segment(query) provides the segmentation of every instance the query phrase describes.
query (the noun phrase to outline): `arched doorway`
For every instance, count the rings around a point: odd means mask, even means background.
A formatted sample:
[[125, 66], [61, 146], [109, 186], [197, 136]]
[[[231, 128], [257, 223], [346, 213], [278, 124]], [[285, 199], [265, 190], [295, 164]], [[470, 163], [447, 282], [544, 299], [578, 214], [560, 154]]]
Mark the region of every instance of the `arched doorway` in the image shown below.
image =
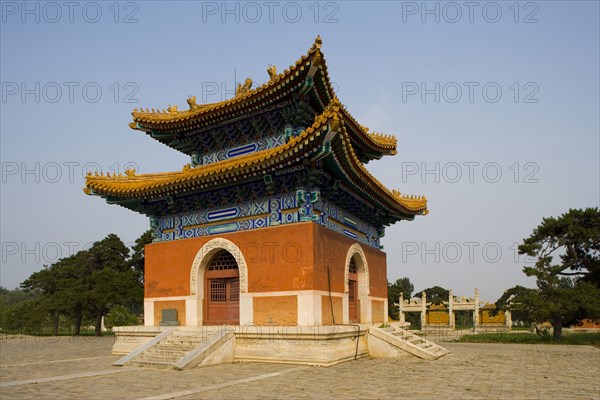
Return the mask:
[[354, 255], [350, 260], [348, 268], [348, 298], [349, 320], [350, 323], [356, 323], [360, 322], [360, 313], [359, 308], [360, 304], [358, 298], [358, 281], [356, 261]]
[[247, 264], [240, 248], [233, 242], [224, 238], [217, 237], [210, 240], [201, 247], [197, 253], [192, 264], [190, 275], [190, 298], [186, 303], [186, 318], [189, 326], [197, 326], [201, 325], [207, 321], [206, 315], [208, 298], [207, 282], [206, 275], [208, 271], [208, 267], [211, 262], [219, 252], [225, 251], [232, 255], [238, 267], [240, 300], [241, 303], [240, 308], [247, 311], [240, 315], [242, 324], [252, 323], [252, 302], [248, 302], [248, 298], [243, 296], [248, 292], [248, 271]]
[[237, 261], [231, 253], [226, 250], [220, 250], [213, 255], [208, 264], [205, 273], [205, 292], [204, 296], [205, 300], [204, 324], [220, 324], [239, 325], [240, 317], [239, 307], [240, 291], [240, 275]]
[[368, 263], [364, 251], [358, 243], [354, 243], [348, 250], [345, 263], [345, 289], [347, 305], [347, 321], [350, 323], [370, 323], [371, 319], [371, 314], [369, 296], [370, 293], [369, 288], [370, 283]]

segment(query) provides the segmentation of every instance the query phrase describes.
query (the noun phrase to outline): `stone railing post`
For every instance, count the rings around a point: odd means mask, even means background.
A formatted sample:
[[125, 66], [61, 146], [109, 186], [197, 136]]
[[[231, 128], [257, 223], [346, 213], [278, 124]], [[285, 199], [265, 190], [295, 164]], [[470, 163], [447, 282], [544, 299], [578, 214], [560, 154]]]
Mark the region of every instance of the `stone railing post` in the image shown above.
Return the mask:
[[424, 330], [426, 326], [426, 319], [427, 305], [427, 301], [426, 294], [423, 290], [421, 300], [421, 329]]
[[479, 325], [479, 292], [477, 288], [475, 288], [475, 300], [474, 321], [474, 326], [476, 329]]
[[402, 328], [404, 328], [405, 318], [405, 316], [403, 310], [403, 301], [404, 301], [403, 297], [403, 293], [400, 293], [399, 304], [399, 321]]
[[448, 313], [449, 311], [449, 325], [450, 329], [454, 330], [455, 326], [455, 322], [453, 310], [453, 291], [451, 288], [449, 292]]

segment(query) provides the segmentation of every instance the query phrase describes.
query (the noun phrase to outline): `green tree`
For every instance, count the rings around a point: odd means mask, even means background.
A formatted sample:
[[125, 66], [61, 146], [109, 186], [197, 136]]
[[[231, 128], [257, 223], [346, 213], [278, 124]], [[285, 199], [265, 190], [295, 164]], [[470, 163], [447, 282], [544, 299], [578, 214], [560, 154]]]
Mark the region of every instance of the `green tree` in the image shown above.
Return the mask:
[[60, 315], [75, 319], [75, 334], [79, 336], [83, 316], [86, 310], [86, 288], [85, 284], [86, 274], [83, 265], [88, 256], [88, 251], [80, 251], [74, 255], [60, 259], [50, 266], [46, 266], [41, 270], [33, 274], [21, 284], [23, 288], [37, 296], [52, 318], [53, 334], [57, 335], [59, 330]]
[[113, 305], [127, 305], [143, 301], [143, 285], [140, 280], [140, 274], [128, 260], [129, 250], [117, 235], [109, 234], [106, 238], [93, 244], [86, 254], [83, 266], [85, 270], [85, 303], [89, 312], [95, 317], [95, 334], [100, 337], [102, 319]]
[[70, 317], [74, 319], [74, 334], [79, 336], [83, 318], [87, 311], [86, 304], [86, 270], [84, 266], [88, 256], [88, 251], [81, 251], [61, 262], [62, 271], [63, 285], [62, 290], [63, 292], [62, 297], [66, 306], [66, 314]]
[[43, 309], [49, 314], [52, 320], [52, 334], [56, 336], [59, 331], [59, 316], [66, 311], [67, 306], [64, 296], [64, 289], [65, 285], [62, 274], [62, 260], [52, 265], [45, 265], [42, 270], [33, 273], [29, 278], [22, 282], [21, 287], [33, 295], [36, 306], [43, 305]]
[[449, 290], [446, 289], [439, 286], [435, 286], [428, 288], [418, 292], [420, 296], [423, 291], [427, 292], [426, 293], [427, 302], [431, 302], [434, 304], [440, 304], [443, 302], [447, 302], [449, 298]]
[[9, 306], [31, 299], [32, 298], [32, 294], [20, 288], [16, 288], [12, 290], [0, 286], [0, 298], [5, 304]]
[[144, 246], [151, 241], [151, 234], [148, 230], [135, 242], [131, 259], [129, 257], [130, 251], [116, 234], [111, 234], [99, 241], [95, 242], [89, 250], [81, 251], [72, 256], [63, 258], [51, 265], [46, 265], [39, 271], [35, 272], [21, 284], [21, 288], [13, 291], [0, 287], [0, 328], [14, 331], [26, 328], [28, 332], [42, 332], [47, 323], [51, 321], [53, 335], [59, 334], [59, 323], [68, 319], [75, 319], [75, 334], [79, 334], [83, 318], [92, 316], [95, 321], [95, 334], [100, 335], [103, 316], [114, 306], [121, 305], [133, 310], [139, 309], [143, 301], [143, 284]]
[[414, 286], [410, 281], [408, 277], [398, 278], [394, 283], [388, 283], [388, 313], [389, 317], [395, 320], [399, 320], [399, 308], [398, 303], [401, 292], [405, 299], [410, 299], [414, 290]]
[[120, 305], [116, 305], [111, 308], [107, 314], [105, 320], [105, 324], [108, 329], [111, 329], [116, 326], [133, 326], [138, 324], [138, 319], [136, 315], [128, 310], [125, 306]]
[[544, 218], [542, 222], [519, 247], [519, 254], [535, 258], [535, 265], [522, 268], [525, 275], [536, 277], [537, 289], [529, 289], [517, 286], [508, 290], [496, 303], [499, 310], [509, 307], [535, 323], [551, 321], [553, 328], [553, 339], [557, 341], [561, 340], [563, 323], [570, 321], [579, 316], [594, 318], [600, 318], [600, 252], [600, 214], [597, 208], [590, 208], [583, 210], [571, 210], [557, 218]]
[[11, 290], [4, 288], [0, 286], [0, 328], [5, 332], [24, 332], [24, 327], [35, 327], [38, 332], [41, 326], [48, 324], [48, 316], [47, 311], [34, 305], [34, 300], [36, 296], [34, 294], [19, 288]]

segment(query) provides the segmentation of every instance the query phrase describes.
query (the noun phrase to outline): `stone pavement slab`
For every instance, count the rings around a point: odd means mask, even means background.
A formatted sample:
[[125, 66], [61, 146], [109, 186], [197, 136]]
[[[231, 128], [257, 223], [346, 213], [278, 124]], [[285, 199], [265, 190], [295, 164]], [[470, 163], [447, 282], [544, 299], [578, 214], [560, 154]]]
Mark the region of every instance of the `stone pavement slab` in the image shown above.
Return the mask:
[[[0, 391], [1, 399], [67, 399], [72, 400], [89, 398], [124, 399], [228, 399], [303, 398], [384, 399], [397, 398], [422, 399], [600, 399], [600, 349], [588, 346], [443, 343], [452, 353], [436, 361], [424, 361], [416, 358], [386, 359], [365, 358], [328, 367], [315, 367], [277, 364], [235, 363], [183, 371], [134, 368], [124, 370], [110, 366], [118, 357], [109, 355], [114, 338], [104, 337], [99, 339], [61, 338], [57, 341], [7, 340], [0, 342]], [[29, 385], [22, 380], [46, 378], [43, 382]], [[120, 372], [107, 374], [112, 369]]]

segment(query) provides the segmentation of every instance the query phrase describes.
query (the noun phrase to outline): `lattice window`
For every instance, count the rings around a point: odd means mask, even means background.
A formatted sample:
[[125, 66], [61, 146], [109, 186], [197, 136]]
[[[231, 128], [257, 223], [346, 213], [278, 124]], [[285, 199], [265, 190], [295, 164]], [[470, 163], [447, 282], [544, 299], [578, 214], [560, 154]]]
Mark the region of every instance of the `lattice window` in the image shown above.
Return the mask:
[[349, 273], [354, 273], [354, 275], [357, 271], [357, 268], [356, 263], [354, 258], [353, 256], [350, 260], [349, 265]]
[[239, 301], [239, 280], [235, 279], [230, 281], [230, 296], [229, 300], [232, 301]]
[[349, 301], [350, 303], [354, 303], [356, 299], [356, 282], [354, 281], [349, 281]]
[[232, 254], [224, 250], [219, 252], [212, 258], [208, 267], [209, 271], [224, 270], [228, 270], [239, 269], [236, 261]]
[[226, 302], [226, 280], [210, 280], [210, 302]]

